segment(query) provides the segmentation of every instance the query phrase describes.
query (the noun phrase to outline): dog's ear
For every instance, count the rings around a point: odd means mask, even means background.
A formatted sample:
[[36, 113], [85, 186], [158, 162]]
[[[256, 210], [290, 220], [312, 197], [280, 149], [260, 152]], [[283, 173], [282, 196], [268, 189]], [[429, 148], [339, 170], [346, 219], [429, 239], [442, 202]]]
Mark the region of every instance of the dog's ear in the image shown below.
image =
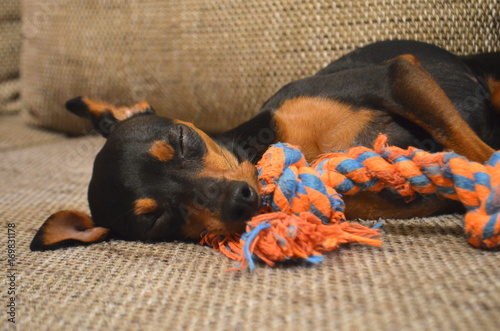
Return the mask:
[[105, 137], [107, 137], [113, 129], [116, 123], [140, 114], [155, 114], [154, 110], [147, 101], [142, 101], [130, 107], [117, 107], [103, 102], [92, 100], [86, 97], [77, 97], [68, 101], [65, 106], [67, 110], [80, 117], [88, 119], [92, 122], [93, 128]]
[[84, 245], [101, 241], [106, 239], [109, 229], [101, 227], [96, 227], [92, 219], [89, 215], [78, 211], [68, 210], [63, 210], [51, 215], [40, 228], [34, 237], [29, 248], [33, 251], [53, 250], [62, 247], [76, 245]]

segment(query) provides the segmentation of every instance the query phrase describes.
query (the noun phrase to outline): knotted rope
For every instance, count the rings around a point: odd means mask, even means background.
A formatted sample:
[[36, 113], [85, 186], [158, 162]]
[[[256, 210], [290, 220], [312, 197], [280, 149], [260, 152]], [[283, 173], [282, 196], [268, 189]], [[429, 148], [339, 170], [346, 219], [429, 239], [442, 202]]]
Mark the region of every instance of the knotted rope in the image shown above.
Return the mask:
[[295, 147], [281, 143], [271, 146], [258, 164], [259, 180], [262, 207], [258, 215], [248, 222], [245, 233], [222, 237], [215, 234], [205, 234], [200, 242], [210, 246], [231, 258], [241, 262], [239, 268], [254, 267], [253, 260], [257, 257], [271, 265], [278, 261], [302, 259], [314, 263], [322, 261], [322, 253], [336, 249], [340, 244], [357, 242], [378, 246], [382, 243], [377, 238], [380, 234], [377, 228], [368, 228], [359, 224], [346, 222], [343, 212], [345, 207], [340, 195], [351, 195], [361, 191], [379, 192], [386, 187], [411, 201], [418, 194], [435, 194], [461, 202], [468, 209], [464, 219], [464, 229], [467, 240], [474, 247], [490, 249], [500, 249], [500, 152], [495, 153], [486, 165], [468, 161], [463, 157], [452, 152], [430, 153], [414, 148], [403, 149], [386, 145], [387, 138], [381, 134], [374, 144], [374, 149], [358, 146], [343, 152], [334, 152], [325, 155], [309, 165], [300, 151]]

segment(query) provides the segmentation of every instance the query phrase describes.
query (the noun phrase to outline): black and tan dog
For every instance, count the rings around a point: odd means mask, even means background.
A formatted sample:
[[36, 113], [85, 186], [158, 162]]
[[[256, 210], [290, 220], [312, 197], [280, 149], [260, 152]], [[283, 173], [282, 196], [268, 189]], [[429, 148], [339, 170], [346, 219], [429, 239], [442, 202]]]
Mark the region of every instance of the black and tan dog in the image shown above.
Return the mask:
[[[120, 108], [81, 97], [69, 101], [66, 106], [69, 111], [91, 120], [96, 130], [108, 138], [96, 159], [87, 197], [92, 216], [76, 211], [61, 211], [51, 216], [38, 231], [31, 245], [32, 250], [51, 249], [70, 244], [97, 242], [109, 235], [131, 240], [199, 239], [201, 233], [207, 230], [216, 233], [243, 232], [246, 221], [257, 212], [259, 201], [254, 164], [271, 143], [282, 141], [300, 146], [308, 159], [312, 160], [327, 151], [345, 149], [355, 145], [370, 146], [379, 133], [387, 134], [390, 144], [402, 147], [414, 146], [433, 151], [450, 149], [472, 160], [483, 162], [500, 146], [500, 53], [486, 54], [460, 58], [432, 45], [410, 41], [389, 41], [372, 44], [341, 57], [313, 76], [287, 84], [267, 101], [256, 116], [236, 128], [218, 136], [209, 136], [189, 123], [156, 116], [153, 109], [145, 102], [129, 107]], [[351, 218], [405, 218], [457, 211], [457, 204], [436, 198], [418, 198], [408, 204], [389, 191], [378, 194], [364, 193], [346, 198], [346, 217]]]

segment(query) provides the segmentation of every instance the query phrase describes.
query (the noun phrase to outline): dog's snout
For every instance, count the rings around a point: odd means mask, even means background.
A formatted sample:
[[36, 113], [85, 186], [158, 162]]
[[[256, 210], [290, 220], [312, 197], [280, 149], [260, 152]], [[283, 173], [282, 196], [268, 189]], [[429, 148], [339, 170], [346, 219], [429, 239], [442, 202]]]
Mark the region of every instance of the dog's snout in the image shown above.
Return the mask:
[[259, 197], [255, 189], [247, 183], [243, 181], [238, 181], [230, 184], [228, 199], [226, 207], [223, 210], [224, 218], [229, 221], [245, 221], [250, 219], [257, 212], [259, 203]]

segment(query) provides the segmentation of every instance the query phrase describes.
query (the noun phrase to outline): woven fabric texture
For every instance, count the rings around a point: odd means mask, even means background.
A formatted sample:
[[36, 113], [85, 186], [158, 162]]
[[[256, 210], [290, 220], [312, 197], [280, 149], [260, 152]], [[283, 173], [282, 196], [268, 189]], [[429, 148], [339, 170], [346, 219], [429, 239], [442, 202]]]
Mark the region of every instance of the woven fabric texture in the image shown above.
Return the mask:
[[65, 101], [80, 94], [121, 104], [147, 99], [162, 115], [194, 122], [201, 128], [213, 132], [225, 130], [249, 118], [280, 87], [292, 80], [312, 74], [334, 59], [356, 47], [378, 40], [400, 38], [429, 41], [459, 54], [500, 50], [499, 0], [468, 1], [430, 0], [414, 1], [402, 0], [340, 1], [318, 0], [287, 1], [237, 0], [212, 1], [192, 0], [185, 1], [135, 0], [125, 2], [117, 0], [78, 0], [67, 6], [57, 0], [49, 3], [32, 0], [23, 0], [24, 48], [22, 56], [23, 81], [22, 86], [26, 109], [25, 117], [28, 122], [78, 135], [88, 129], [87, 123], [65, 112], [63, 106]]
[[0, 114], [11, 114], [21, 110], [20, 95], [19, 72], [21, 37], [20, 0], [0, 0], [0, 93]]
[[[316, 266], [286, 264], [273, 269], [261, 263], [254, 272], [225, 272], [236, 263], [207, 247], [182, 242], [153, 244], [115, 240], [92, 245], [45, 252], [30, 252], [28, 247], [33, 236], [46, 217], [57, 210], [71, 208], [87, 211], [86, 192], [94, 156], [104, 141], [101, 137], [84, 137], [2, 152], [0, 164], [0, 213], [4, 231], [9, 223], [14, 223], [16, 231], [16, 299], [18, 304], [16, 313], [16, 330], [306, 330], [495, 330], [500, 322], [500, 306], [498, 270], [499, 253], [475, 249], [466, 244], [460, 224], [462, 216], [456, 215], [410, 220], [383, 220], [384, 244], [380, 249], [356, 244], [325, 255], [324, 263]], [[4, 316], [0, 324], [2, 330], [15, 329]], [[0, 239], [0, 247], [6, 248], [7, 235], [5, 230]], [[5, 286], [1, 296], [3, 307], [8, 298]], [[0, 129], [0, 140], [4, 138]]]
[[10, 150], [14, 150], [43, 144], [47, 144], [65, 140], [65, 135], [47, 130], [35, 129], [25, 126], [20, 116], [16, 115], [0, 116], [0, 152]]
[[[210, 248], [188, 243], [145, 243], [114, 240], [93, 245], [46, 252], [29, 252], [29, 243], [41, 224], [51, 214], [64, 208], [87, 211], [86, 192], [93, 160], [104, 139], [97, 137], [67, 139], [21, 126], [18, 119], [2, 117], [0, 129], [0, 215], [4, 229], [13, 222], [16, 230], [16, 328], [3, 316], [0, 329], [44, 330], [323, 330], [342, 329], [365, 330], [496, 330], [500, 322], [500, 305], [498, 271], [499, 252], [479, 251], [466, 244], [461, 226], [462, 215], [406, 220], [382, 220], [385, 233], [383, 248], [352, 245], [326, 255], [325, 262], [317, 266], [286, 264], [273, 269], [261, 264], [254, 273], [224, 271], [236, 264]], [[406, 38], [430, 41], [460, 54], [499, 50], [498, 0], [469, 1], [427, 0], [413, 2], [400, 0], [346, 1], [201, 1], [77, 0], [72, 2], [23, 0], [23, 21], [22, 88], [26, 122], [75, 134], [86, 132], [87, 125], [65, 112], [62, 106], [67, 99], [82, 94], [116, 103], [128, 103], [147, 98], [163, 115], [194, 121], [206, 130], [219, 131], [235, 125], [257, 111], [261, 103], [286, 82], [313, 73], [334, 58], [364, 44], [385, 38]], [[4, 315], [8, 298], [5, 287], [1, 294]], [[5, 252], [7, 236], [5, 230], [0, 242]]]

